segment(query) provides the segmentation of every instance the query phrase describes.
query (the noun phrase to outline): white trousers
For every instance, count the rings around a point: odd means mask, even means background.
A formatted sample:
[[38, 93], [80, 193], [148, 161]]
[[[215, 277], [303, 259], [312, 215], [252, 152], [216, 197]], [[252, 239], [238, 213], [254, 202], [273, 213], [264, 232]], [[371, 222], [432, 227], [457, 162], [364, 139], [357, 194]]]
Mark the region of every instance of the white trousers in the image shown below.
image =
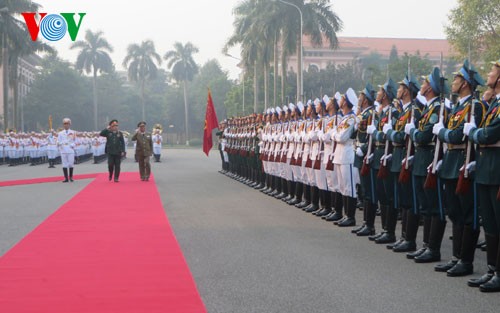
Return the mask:
[[334, 164], [334, 172], [336, 172], [339, 184], [340, 189], [340, 193], [344, 196], [355, 198], [357, 198], [356, 186], [360, 181], [358, 169], [353, 166], [353, 164]]
[[73, 168], [74, 166], [75, 157], [75, 153], [61, 153], [61, 157], [62, 167], [65, 168]]

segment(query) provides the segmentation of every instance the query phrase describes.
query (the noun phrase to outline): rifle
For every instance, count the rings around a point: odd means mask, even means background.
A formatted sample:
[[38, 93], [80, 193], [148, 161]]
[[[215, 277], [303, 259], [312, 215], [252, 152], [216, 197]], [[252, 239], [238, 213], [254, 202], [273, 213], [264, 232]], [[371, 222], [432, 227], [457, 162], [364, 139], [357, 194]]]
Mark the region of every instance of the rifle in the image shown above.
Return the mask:
[[[302, 166], [302, 157], [305, 146], [305, 143], [302, 139], [302, 145], [301, 149], [299, 153], [299, 157], [296, 160], [296, 165], [298, 166]], [[299, 134], [305, 129], [307, 121], [304, 120], [300, 126], [298, 131], [299, 133]]]
[[[370, 172], [370, 168], [369, 164], [370, 162], [368, 157], [369, 157], [372, 152], [373, 144], [373, 134], [371, 134], [369, 140], [368, 146], [368, 150], [363, 162], [363, 164], [360, 173], [363, 176], [367, 176]], [[375, 125], [375, 117], [376, 111], [375, 107], [373, 108], [371, 125]]]
[[[470, 190], [471, 182], [468, 171], [466, 169], [467, 165], [470, 163], [471, 159], [472, 146], [467, 139], [465, 143], [466, 147], [466, 156], [462, 170], [460, 171], [456, 189], [455, 191], [456, 195], [465, 194]], [[469, 113], [468, 116], [468, 122], [474, 119], [474, 115], [475, 103], [473, 95]]]
[[[316, 170], [320, 170], [321, 166], [321, 157], [320, 152], [323, 151], [324, 151], [324, 143], [322, 140], [320, 146], [318, 146], [318, 152], [313, 168]], [[323, 128], [323, 120], [324, 119], [320, 118], [319, 125], [319, 130], [322, 130]]]
[[[336, 149], [337, 143], [334, 139], [333, 142], [332, 149], [332, 153], [330, 156], [330, 161], [329, 159], [326, 167], [326, 170], [334, 171], [333, 158], [334, 154]], [[338, 124], [338, 113], [336, 113], [335, 118], [335, 128], [337, 128]]]
[[[387, 164], [387, 160], [386, 158], [389, 153], [389, 149], [390, 143], [391, 142], [388, 137], [386, 138], [384, 156], [383, 162], [382, 160], [380, 166], [377, 176], [377, 178], [381, 179], [385, 179], [387, 178], [389, 174], [389, 170]], [[392, 123], [392, 108], [390, 104], [388, 109], [389, 111], [388, 119], [387, 123]]]
[[[398, 180], [400, 183], [405, 184], [409, 182], [411, 171], [410, 172], [409, 162], [409, 158], [410, 158], [413, 146], [412, 139], [411, 141], [411, 136], [407, 136], [407, 147], [405, 162], [404, 166], [401, 169], [400, 174]], [[415, 113], [415, 109], [413, 103], [412, 105], [410, 122], [411, 120], [414, 124]]]
[[[312, 159], [310, 157], [310, 149], [308, 154], [305, 166], [307, 168], [312, 168], [313, 164], [312, 163]], [[310, 131], [310, 129], [309, 131], [307, 126], [306, 129], [306, 133], [307, 135]], [[313, 123], [312, 125], [314, 126], [314, 120], [310, 123]]]
[[[429, 189], [436, 189], [437, 185], [436, 165], [440, 157], [441, 151], [441, 142], [437, 136], [436, 138], [436, 142], [433, 161], [432, 164], [431, 169], [428, 173], [424, 184], [424, 188]], [[444, 118], [444, 111], [445, 107], [444, 94], [444, 82], [445, 78], [441, 76], [440, 80], [441, 90], [441, 96], [439, 118], [439, 122], [443, 124]]]

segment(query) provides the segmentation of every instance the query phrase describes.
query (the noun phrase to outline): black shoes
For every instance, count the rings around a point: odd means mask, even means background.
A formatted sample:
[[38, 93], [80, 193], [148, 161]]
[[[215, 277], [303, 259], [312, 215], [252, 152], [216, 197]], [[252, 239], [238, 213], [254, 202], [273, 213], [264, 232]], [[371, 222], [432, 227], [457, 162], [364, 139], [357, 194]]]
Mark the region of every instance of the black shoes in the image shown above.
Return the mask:
[[409, 253], [407, 253], [406, 257], [409, 259], [414, 259], [414, 258], [419, 256], [424, 253], [427, 249], [428, 248], [424, 245], [423, 247], [413, 252]]
[[458, 277], [465, 276], [469, 275], [473, 273], [473, 264], [471, 263], [465, 263], [460, 260], [456, 265], [447, 271], [447, 276], [452, 277]]
[[415, 257], [414, 260], [417, 263], [426, 263], [437, 262], [441, 260], [441, 256], [440, 251], [433, 250], [429, 248], [428, 248], [420, 255]]
[[490, 270], [485, 274], [483, 275], [479, 278], [470, 279], [467, 284], [471, 287], [479, 287], [484, 284], [488, 282], [493, 278], [494, 274], [495, 273], [491, 270]]
[[498, 273], [492, 277], [489, 281], [479, 286], [480, 291], [483, 292], [500, 292], [500, 273]]
[[385, 232], [383, 235], [375, 239], [375, 243], [380, 244], [385, 244], [392, 243], [396, 241], [396, 238], [394, 233]]
[[337, 226], [342, 227], [351, 227], [356, 225], [355, 219], [353, 218], [345, 217], [344, 219], [337, 224]]
[[438, 272], [446, 272], [454, 267], [458, 262], [458, 260], [453, 259], [445, 263], [437, 264], [434, 268], [435, 271]]
[[365, 225], [366, 226], [355, 234], [358, 236], [363, 237], [370, 236], [375, 234], [375, 229], [374, 227], [370, 227]]
[[401, 253], [402, 252], [412, 252], [416, 250], [416, 243], [413, 241], [406, 241], [405, 239], [405, 241], [398, 245], [393, 247], [393, 252]]

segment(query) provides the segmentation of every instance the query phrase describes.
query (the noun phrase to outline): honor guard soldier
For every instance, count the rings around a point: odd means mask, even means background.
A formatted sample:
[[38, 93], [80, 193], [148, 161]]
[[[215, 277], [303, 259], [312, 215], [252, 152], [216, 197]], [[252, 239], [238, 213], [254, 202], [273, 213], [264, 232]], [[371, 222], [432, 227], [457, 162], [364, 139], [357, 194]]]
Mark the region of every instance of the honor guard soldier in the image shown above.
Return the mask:
[[155, 162], [161, 162], [161, 153], [163, 138], [161, 132], [161, 127], [160, 125], [156, 125], [153, 132], [153, 153], [155, 160]]
[[466, 170], [471, 170], [474, 165], [476, 170], [475, 177], [475, 182], [477, 186], [477, 192], [487, 244], [487, 257], [488, 273], [477, 279], [473, 279], [468, 281], [469, 286], [478, 287], [484, 292], [500, 292], [500, 202], [499, 198], [500, 176], [500, 167], [497, 162], [500, 157], [500, 60], [494, 62], [487, 78], [487, 84], [493, 91], [496, 96], [494, 100], [490, 105], [483, 121], [479, 124], [472, 121], [464, 125], [464, 134], [468, 136], [469, 140], [478, 146], [478, 150], [476, 154], [476, 162], [467, 166]]
[[289, 139], [294, 141], [294, 150], [291, 159], [291, 166], [293, 174], [293, 178], [295, 186], [295, 196], [287, 203], [291, 205], [296, 205], [302, 202], [302, 198], [304, 189], [304, 184], [302, 178], [302, 162], [299, 158], [300, 153], [301, 155], [303, 145], [302, 140], [302, 132], [304, 131], [305, 123], [302, 117], [303, 113], [304, 115], [305, 108], [302, 102], [299, 101], [294, 109], [292, 113], [292, 117], [295, 121], [295, 126], [291, 135]]
[[432, 132], [434, 124], [445, 119], [446, 110], [444, 106], [444, 96], [439, 97], [447, 92], [446, 86], [438, 68], [434, 68], [430, 75], [423, 77], [423, 81], [420, 92], [426, 99], [427, 103], [426, 107], [423, 111], [417, 127], [412, 123], [408, 123], [405, 127], [405, 133], [410, 136], [415, 145], [415, 154], [414, 154], [412, 171], [414, 178], [414, 186], [418, 204], [421, 210], [420, 213], [424, 215], [424, 225], [423, 236], [424, 246], [420, 249], [412, 253], [407, 254], [407, 258], [414, 259], [416, 263], [424, 263], [440, 261], [441, 257], [440, 249], [446, 225], [446, 221], [442, 204], [439, 200], [439, 197], [442, 193], [439, 182], [434, 186], [426, 185], [427, 178], [434, 169], [429, 167], [429, 164], [433, 164], [435, 158], [436, 143]]
[[[463, 125], [468, 121], [472, 121], [477, 125], [481, 124], [482, 118], [486, 110], [484, 105], [475, 99], [473, 95], [477, 86], [484, 85], [484, 81], [471, 64], [466, 59], [460, 71], [454, 74], [454, 79], [452, 85], [452, 93], [459, 96], [458, 103], [449, 114], [447, 123], [436, 123], [433, 128], [433, 132], [443, 142], [447, 144], [447, 150], [444, 155], [439, 171], [439, 175], [444, 184], [444, 198], [445, 206], [448, 210], [449, 217], [452, 222], [453, 256], [448, 263], [436, 265], [435, 270], [439, 272], [447, 272], [447, 276], [465, 276], [473, 273], [473, 263], [475, 250], [479, 235], [479, 230], [477, 210], [474, 200], [473, 188], [471, 186], [469, 173], [465, 174], [465, 168], [473, 156], [473, 148], [463, 133]], [[464, 167], [464, 171], [459, 170]]]
[[386, 124], [383, 131], [392, 143], [393, 147], [391, 168], [390, 170], [394, 177], [394, 186], [395, 204], [401, 211], [402, 228], [401, 229], [401, 238], [393, 244], [386, 246], [396, 252], [411, 252], [416, 250], [416, 237], [420, 220], [419, 216], [415, 213], [417, 212], [415, 196], [412, 191], [412, 183], [409, 177], [411, 170], [407, 162], [403, 160], [411, 155], [413, 146], [410, 138], [405, 134], [404, 129], [407, 123], [411, 122], [415, 119], [420, 119], [421, 109], [415, 100], [421, 87], [416, 79], [413, 75], [409, 74], [399, 83], [399, 87], [397, 93], [397, 98], [402, 105], [402, 110], [398, 118], [393, 125]]
[[367, 126], [374, 124], [373, 119], [375, 115], [375, 109], [374, 105], [376, 93], [371, 84], [367, 83], [364, 89], [359, 93], [358, 102], [360, 109], [358, 116], [359, 122], [356, 133], [356, 154], [354, 166], [358, 168], [360, 172], [360, 179], [363, 198], [363, 206], [364, 224], [361, 226], [352, 230], [357, 236], [371, 236], [375, 234], [375, 227], [374, 223], [376, 216], [376, 208], [378, 205], [375, 194], [375, 187], [376, 173], [371, 167], [368, 162], [367, 155], [368, 149], [371, 155], [372, 148], [369, 149], [369, 140], [370, 136], [367, 132]]
[[378, 244], [382, 244], [391, 243], [396, 241], [395, 230], [397, 222], [398, 212], [394, 204], [394, 174], [389, 170], [391, 166], [391, 160], [390, 150], [391, 142], [385, 134], [383, 130], [386, 125], [392, 126], [394, 120], [397, 120], [399, 113], [392, 105], [394, 99], [396, 98], [398, 86], [390, 77], [385, 84], [380, 86], [376, 101], [380, 103], [379, 110], [375, 123], [367, 127], [367, 133], [372, 136], [375, 144], [375, 149], [373, 155], [373, 160], [370, 155], [367, 159], [371, 159], [372, 168], [377, 172], [377, 178], [375, 184], [375, 197], [380, 204], [380, 208], [383, 231], [377, 235], [368, 237], [373, 240]]
[[359, 101], [353, 89], [349, 88], [346, 93], [341, 99], [340, 108], [342, 111], [343, 117], [338, 126], [332, 135], [332, 139], [336, 142], [337, 145], [333, 160], [334, 166], [334, 170], [338, 178], [340, 189], [342, 196], [344, 210], [346, 215], [343, 219], [336, 222], [338, 226], [343, 227], [356, 226], [355, 215], [357, 199], [357, 193], [356, 186], [359, 182], [359, 173], [354, 166], [354, 136], [356, 124], [358, 123], [355, 111]]
[[76, 138], [76, 132], [70, 129], [71, 124], [71, 120], [68, 118], [63, 118], [63, 130], [58, 133], [58, 145], [59, 151], [61, 155], [64, 178], [63, 183], [67, 183], [69, 181], [73, 182], [73, 171], [75, 159], [75, 150], [76, 146], [75, 142]]

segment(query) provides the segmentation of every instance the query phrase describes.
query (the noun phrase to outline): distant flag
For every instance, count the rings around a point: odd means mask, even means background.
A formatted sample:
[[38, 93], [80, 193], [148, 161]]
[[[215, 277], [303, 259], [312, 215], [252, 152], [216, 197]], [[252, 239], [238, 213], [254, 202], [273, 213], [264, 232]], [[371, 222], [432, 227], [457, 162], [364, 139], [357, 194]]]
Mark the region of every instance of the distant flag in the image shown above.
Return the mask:
[[218, 121], [215, 110], [211, 95], [210, 88], [208, 91], [208, 97], [207, 102], [205, 122], [204, 129], [203, 150], [208, 157], [209, 152], [213, 145], [212, 138], [212, 130], [218, 127]]

